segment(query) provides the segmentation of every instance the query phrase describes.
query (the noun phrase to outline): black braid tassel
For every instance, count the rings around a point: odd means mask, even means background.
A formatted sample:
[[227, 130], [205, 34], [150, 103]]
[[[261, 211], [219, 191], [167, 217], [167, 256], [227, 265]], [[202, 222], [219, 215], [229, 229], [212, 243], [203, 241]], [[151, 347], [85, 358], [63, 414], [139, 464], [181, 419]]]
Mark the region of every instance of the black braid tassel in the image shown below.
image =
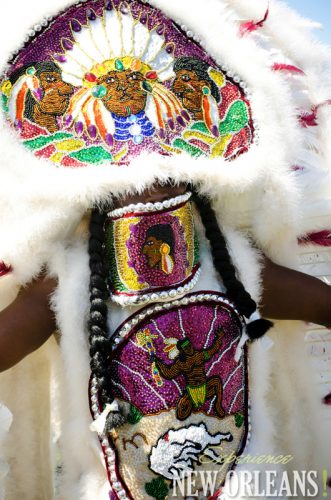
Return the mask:
[[108, 415], [106, 421], [105, 428], [106, 432], [110, 433], [112, 430], [120, 427], [126, 423], [127, 423], [127, 419], [120, 409], [118, 410], [120, 411], [110, 412]]
[[261, 318], [246, 324], [246, 331], [249, 338], [253, 341], [260, 338], [264, 335], [273, 327], [273, 323], [267, 319]]

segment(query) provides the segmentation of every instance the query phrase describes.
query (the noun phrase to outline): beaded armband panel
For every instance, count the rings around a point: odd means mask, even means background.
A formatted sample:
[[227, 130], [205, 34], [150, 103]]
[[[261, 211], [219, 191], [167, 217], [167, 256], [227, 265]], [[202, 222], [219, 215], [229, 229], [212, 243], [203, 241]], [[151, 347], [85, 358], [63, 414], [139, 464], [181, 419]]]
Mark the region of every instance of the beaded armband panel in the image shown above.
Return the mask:
[[114, 301], [123, 305], [144, 303], [168, 300], [187, 292], [195, 286], [200, 273], [198, 243], [195, 232], [192, 209], [190, 198], [191, 194], [187, 194], [162, 202], [132, 205], [110, 212], [106, 232], [106, 253], [110, 276], [111, 296]]
[[75, 167], [103, 162], [116, 163], [127, 163], [142, 152], [151, 151], [166, 155], [180, 154], [184, 151], [195, 157], [199, 156], [233, 158], [246, 151], [257, 137], [251, 111], [246, 83], [219, 62], [215, 62], [200, 45], [197, 37], [190, 31], [186, 31], [157, 9], [138, 0], [128, 2], [117, 0], [89, 0], [72, 6], [53, 19], [46, 19], [31, 32], [23, 48], [17, 51], [0, 83], [2, 107], [9, 121], [17, 130], [24, 145], [38, 157], [48, 159], [56, 165]]
[[[111, 488], [110, 499], [163, 500], [172, 498], [185, 499], [190, 493], [188, 476], [192, 473], [200, 499], [215, 499], [219, 495], [227, 473], [237, 457], [242, 454], [249, 437], [247, 354], [244, 349], [238, 361], [235, 356], [242, 333], [242, 321], [235, 308], [225, 295], [206, 291], [187, 295], [183, 298], [171, 302], [149, 306], [132, 316], [117, 330], [112, 338], [112, 353], [110, 357], [110, 376], [114, 394], [127, 415], [127, 423], [108, 434], [103, 432], [99, 435]], [[103, 409], [100, 403], [97, 387], [92, 377], [90, 388], [91, 413], [94, 419], [98, 419]], [[203, 474], [212, 474], [215, 479], [213, 486], [203, 486]]]

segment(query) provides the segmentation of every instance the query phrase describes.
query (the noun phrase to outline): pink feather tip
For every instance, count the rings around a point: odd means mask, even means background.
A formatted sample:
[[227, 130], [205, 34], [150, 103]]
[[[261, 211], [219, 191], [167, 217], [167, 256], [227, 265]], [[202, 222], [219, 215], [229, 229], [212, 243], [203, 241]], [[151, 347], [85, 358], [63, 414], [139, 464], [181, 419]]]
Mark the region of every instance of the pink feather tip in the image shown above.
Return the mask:
[[317, 126], [318, 126], [317, 115], [318, 112], [320, 108], [331, 105], [331, 99], [330, 99], [323, 101], [316, 105], [312, 106], [311, 111], [311, 113], [305, 111], [300, 114], [298, 118], [302, 126], [302, 127]]
[[330, 405], [331, 407], [331, 393], [327, 394], [323, 399], [323, 403], [326, 405]]
[[7, 266], [3, 261], [0, 261], [0, 277], [2, 277], [12, 272], [12, 270], [11, 266]]
[[294, 74], [298, 74], [305, 75], [305, 73], [299, 68], [293, 65], [284, 64], [280, 63], [274, 63], [272, 67], [273, 70], [276, 71], [282, 71]]
[[41, 100], [43, 92], [41, 88], [39, 87], [33, 91], [33, 93], [36, 99], [39, 101]]
[[298, 239], [300, 245], [311, 244], [327, 247], [331, 246], [331, 230], [325, 230], [317, 232], [311, 233], [310, 233]]
[[303, 128], [312, 127], [318, 126], [317, 118], [317, 114], [316, 110], [315, 110], [310, 113], [308, 113], [304, 112], [300, 114], [298, 118], [300, 123]]
[[269, 3], [268, 6], [264, 16], [260, 21], [257, 21], [251, 20], [240, 24], [239, 33], [241, 37], [245, 36], [245, 35], [255, 31], [259, 29], [260, 28], [262, 28], [268, 17], [269, 13]]

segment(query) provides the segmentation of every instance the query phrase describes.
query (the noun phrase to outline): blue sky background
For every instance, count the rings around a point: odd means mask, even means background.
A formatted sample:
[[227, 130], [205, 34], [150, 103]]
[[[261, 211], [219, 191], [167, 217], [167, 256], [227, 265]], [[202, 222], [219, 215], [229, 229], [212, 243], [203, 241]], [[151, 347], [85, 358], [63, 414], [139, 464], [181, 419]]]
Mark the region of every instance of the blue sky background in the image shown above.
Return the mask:
[[316, 37], [318, 37], [321, 41], [330, 45], [331, 47], [331, 0], [286, 0], [286, 3], [291, 7], [298, 11], [300, 14], [313, 20], [322, 23], [324, 27], [323, 31], [319, 30], [314, 31]]

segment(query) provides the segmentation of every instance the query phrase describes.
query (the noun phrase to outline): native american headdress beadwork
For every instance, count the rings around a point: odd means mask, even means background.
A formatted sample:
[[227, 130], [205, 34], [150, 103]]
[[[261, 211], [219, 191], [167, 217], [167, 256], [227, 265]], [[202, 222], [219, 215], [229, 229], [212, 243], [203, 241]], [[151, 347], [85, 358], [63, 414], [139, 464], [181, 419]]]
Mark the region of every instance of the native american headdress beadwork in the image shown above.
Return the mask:
[[[48, 158], [54, 163], [66, 166], [78, 166], [106, 161], [117, 163], [146, 151], [170, 155], [185, 152], [194, 157], [203, 156], [233, 158], [248, 149], [254, 138], [254, 130], [249, 101], [246, 96], [246, 87], [240, 78], [220, 69], [197, 42], [189, 38], [177, 25], [158, 10], [137, 0], [129, 2], [118, 0], [95, 0], [73, 6], [56, 18], [19, 52], [12, 62], [1, 86], [3, 108], [9, 119], [20, 132], [25, 145], [39, 157]], [[169, 261], [165, 251], [165, 263]]]
[[17, 85], [13, 86], [10, 81], [5, 81], [1, 88], [3, 95], [8, 98], [8, 114], [12, 122], [20, 129], [22, 125], [24, 116], [25, 102], [29, 91], [35, 100], [39, 100], [41, 95], [41, 90], [39, 84], [38, 78], [35, 76], [36, 70], [32, 65], [26, 71], [24, 75], [20, 79]]
[[[71, 20], [72, 39], [64, 38], [60, 41], [64, 52], [55, 55], [54, 59], [62, 70], [64, 80], [71, 83], [80, 89], [71, 102], [65, 120], [67, 126], [74, 124], [77, 134], [87, 132], [93, 140], [97, 135], [112, 147], [113, 137], [116, 133], [116, 123], [122, 117], [133, 116], [129, 129], [135, 143], [141, 143], [144, 136], [153, 135], [153, 127], [159, 130], [160, 137], [164, 137], [166, 127], [174, 131], [176, 122], [183, 128], [190, 118], [177, 97], [161, 83], [173, 76], [174, 43], [166, 43], [164, 36], [165, 27], [160, 24], [149, 30], [147, 16], [142, 12], [138, 19], [134, 19], [129, 4], [123, 3], [116, 9], [111, 1], [107, 1], [101, 17], [91, 9], [87, 11], [87, 18], [85, 26], [76, 20]], [[103, 98], [107, 97], [111, 101], [113, 97], [107, 90], [107, 84], [121, 86], [118, 76], [126, 72], [126, 78], [133, 83], [138, 80], [140, 89], [133, 85], [134, 91], [141, 94], [139, 102], [130, 105], [130, 95], [121, 96], [122, 103], [117, 106], [117, 112], [110, 112]], [[137, 116], [144, 111], [148, 120], [139, 124]], [[128, 136], [124, 132], [123, 139]]]

